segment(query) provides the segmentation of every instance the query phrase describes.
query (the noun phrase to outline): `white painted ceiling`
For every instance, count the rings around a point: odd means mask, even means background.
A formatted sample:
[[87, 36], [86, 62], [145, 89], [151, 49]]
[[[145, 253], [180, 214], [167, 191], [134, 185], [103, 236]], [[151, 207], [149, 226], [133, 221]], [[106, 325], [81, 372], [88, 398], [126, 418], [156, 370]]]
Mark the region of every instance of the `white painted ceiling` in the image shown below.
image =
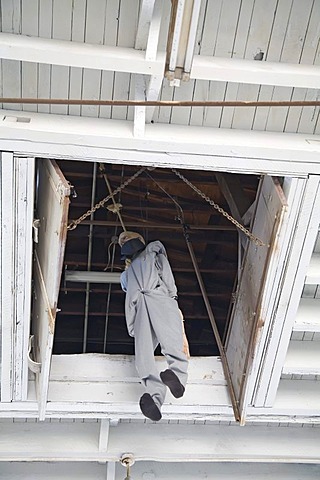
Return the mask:
[[[258, 53], [263, 52], [262, 63], [279, 62], [288, 64], [319, 65], [319, 44], [320, 0], [202, 0], [194, 54], [203, 56], [253, 60]], [[143, 3], [153, 3], [134, 0], [21, 0], [1, 0], [1, 32], [20, 35], [100, 45], [135, 48], [136, 36], [140, 10]], [[0, 82], [0, 95], [4, 97], [22, 97], [90, 99], [134, 99], [134, 81], [131, 73], [3, 59], [1, 63]], [[159, 123], [212, 126], [226, 128], [285, 132], [319, 133], [319, 107], [236, 107], [215, 108], [211, 107], [157, 107], [153, 115], [153, 121]], [[284, 86], [237, 83], [237, 74], [235, 70], [233, 82], [199, 79], [182, 82], [180, 87], [172, 87], [164, 78], [159, 96], [161, 100], [302, 100], [318, 100], [319, 89], [295, 88], [289, 74]], [[53, 113], [118, 119], [133, 119], [133, 107], [41, 105], [5, 105], [4, 108]], [[162, 0], [162, 14], [158, 52], [165, 52], [171, 2]], [[61, 57], [67, 55], [61, 47]], [[139, 36], [140, 48], [144, 40]]]
[[[148, 1], [128, 0], [1, 0], [0, 24], [2, 33], [66, 41], [65, 50], [61, 44], [60, 59], [55, 63], [37, 63], [32, 61], [33, 51], [30, 47], [27, 61], [1, 54], [3, 50], [2, 36], [0, 38], [0, 97], [18, 97], [122, 100], [135, 98], [133, 66], [128, 64], [128, 71], [115, 71], [88, 67], [85, 60], [76, 67], [70, 62], [67, 50], [69, 42], [94, 45], [102, 45], [134, 49], [137, 44], [136, 38], [140, 11], [143, 4], [153, 3]], [[194, 54], [209, 57], [252, 61], [265, 66], [268, 74], [272, 76], [272, 63], [301, 65], [301, 73], [307, 75], [304, 66], [319, 65], [320, 0], [202, 0]], [[151, 120], [155, 123], [216, 127], [232, 129], [315, 134], [320, 134], [319, 107], [227, 107], [223, 108], [203, 107], [156, 107]], [[230, 70], [234, 69], [234, 81], [216, 81], [208, 79], [193, 79], [188, 82], [182, 82], [180, 87], [172, 87], [164, 77], [159, 93], [159, 100], [264, 100], [319, 100], [319, 89], [297, 87], [296, 77], [283, 73], [283, 86], [250, 82], [251, 62], [246, 74], [247, 83], [237, 83], [237, 70], [230, 62]], [[2, 104], [3, 109], [56, 114], [129, 120], [134, 118], [134, 107], [39, 105]], [[163, 6], [158, 52], [165, 52], [171, 4], [169, 0], [158, 1]], [[190, 472], [183, 471], [186, 477], [213, 478], [211, 467], [207, 470], [203, 468], [199, 473], [193, 463]], [[284, 390], [289, 381], [297, 379], [297, 370], [288, 363], [280, 387]], [[226, 466], [221, 467], [219, 472], [227, 478], [242, 475], [247, 477], [253, 471], [242, 466], [239, 474], [238, 465], [235, 471], [225, 472]], [[291, 468], [285, 466], [273, 469], [271, 474], [286, 478], [293, 478]], [[320, 469], [311, 465], [308, 469], [301, 467], [304, 477], [317, 478]], [[303, 297], [319, 299], [318, 283], [312, 291], [305, 288]], [[267, 478], [269, 471], [261, 469], [259, 478]], [[147, 46], [142, 35], [139, 48]], [[260, 61], [253, 58], [258, 54], [264, 58]], [[320, 335], [313, 335], [312, 340], [317, 341]], [[182, 478], [182, 474], [176, 473], [176, 478]], [[299, 391], [291, 381], [297, 395]], [[169, 478], [164, 471], [162, 478]], [[295, 475], [299, 476], [299, 471], [295, 469]], [[258, 467], [252, 474], [257, 475]], [[9, 470], [6, 478], [11, 478]], [[294, 335], [292, 340], [299, 340]]]

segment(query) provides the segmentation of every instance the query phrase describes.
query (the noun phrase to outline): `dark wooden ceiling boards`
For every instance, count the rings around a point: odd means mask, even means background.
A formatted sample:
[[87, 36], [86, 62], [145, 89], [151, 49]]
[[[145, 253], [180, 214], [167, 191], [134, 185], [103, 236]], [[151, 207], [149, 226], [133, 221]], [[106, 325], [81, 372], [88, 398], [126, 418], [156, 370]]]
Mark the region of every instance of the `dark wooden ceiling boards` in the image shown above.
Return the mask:
[[[238, 236], [235, 227], [207, 203], [169, 169], [155, 169], [144, 173], [115, 197], [115, 201], [122, 204], [121, 215], [126, 228], [140, 232], [148, 242], [158, 239], [165, 245], [179, 291], [179, 304], [183, 312], [192, 355], [214, 355], [218, 353], [211, 327], [180, 224], [177, 218], [178, 210], [173, 200], [165, 194], [164, 190], [181, 206], [200, 269], [221, 336], [225, 331], [229, 307], [238, 266]], [[133, 354], [133, 341], [127, 334], [124, 313], [125, 296], [119, 284], [75, 283], [65, 282], [63, 277], [58, 305], [61, 310], [57, 317], [54, 353], [66, 353], [97, 352]], [[68, 232], [64, 268], [70, 270], [114, 271], [119, 272], [124, 269], [119, 246], [112, 244], [113, 238], [121, 233], [122, 227], [116, 214], [108, 210], [107, 206], [112, 204], [111, 199], [106, 205], [95, 212], [93, 219], [88, 218], [74, 230]], [[91, 207], [94, 163], [72, 161], [57, 161], [67, 180], [74, 186], [77, 196], [71, 199], [69, 219], [76, 219]], [[187, 170], [181, 172], [204, 193], [230, 213], [229, 207], [222, 193], [214, 172]], [[137, 167], [105, 164], [105, 169], [112, 191], [137, 171]], [[254, 201], [258, 180], [256, 176], [238, 175], [243, 193], [249, 203]], [[109, 192], [98, 165], [94, 204], [107, 196]], [[88, 260], [90, 228], [92, 232], [91, 264], [88, 269]]]

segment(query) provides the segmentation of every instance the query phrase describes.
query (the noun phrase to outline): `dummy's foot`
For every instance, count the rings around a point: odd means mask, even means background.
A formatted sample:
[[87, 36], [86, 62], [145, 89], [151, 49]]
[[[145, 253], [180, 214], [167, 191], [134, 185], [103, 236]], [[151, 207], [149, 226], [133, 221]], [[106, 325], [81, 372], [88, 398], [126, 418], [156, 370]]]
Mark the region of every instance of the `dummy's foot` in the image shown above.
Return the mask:
[[139, 404], [140, 404], [140, 408], [144, 416], [145, 416], [153, 421], [159, 421], [162, 417], [161, 413], [159, 409], [155, 403], [151, 395], [147, 393], [146, 393], [141, 396]]
[[175, 398], [179, 398], [183, 396], [185, 389], [185, 388], [181, 383], [179, 379], [175, 373], [171, 370], [167, 369], [159, 374], [162, 381], [170, 390], [172, 394]]

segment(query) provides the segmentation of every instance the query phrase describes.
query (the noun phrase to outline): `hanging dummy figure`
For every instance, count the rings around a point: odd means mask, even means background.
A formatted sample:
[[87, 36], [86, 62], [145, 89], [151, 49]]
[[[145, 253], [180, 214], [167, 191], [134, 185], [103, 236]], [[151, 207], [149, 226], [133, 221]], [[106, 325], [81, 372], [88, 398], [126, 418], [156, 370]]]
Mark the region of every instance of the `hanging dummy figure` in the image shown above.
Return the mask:
[[[121, 286], [126, 293], [125, 310], [128, 333], [135, 338], [135, 362], [137, 371], [145, 388], [145, 392], [140, 399], [140, 409], [144, 415], [154, 421], [161, 420], [161, 407], [164, 401], [167, 386], [175, 398], [183, 397], [187, 380], [187, 371], [189, 354], [188, 343], [184, 332], [183, 317], [177, 302], [177, 290], [174, 279], [164, 246], [160, 241], [155, 241], [146, 245], [142, 236], [135, 232], [122, 232], [119, 237], [122, 259], [126, 261], [126, 269], [121, 275]], [[159, 343], [161, 347], [161, 351], [168, 363], [168, 368], [159, 374], [153, 354]]]

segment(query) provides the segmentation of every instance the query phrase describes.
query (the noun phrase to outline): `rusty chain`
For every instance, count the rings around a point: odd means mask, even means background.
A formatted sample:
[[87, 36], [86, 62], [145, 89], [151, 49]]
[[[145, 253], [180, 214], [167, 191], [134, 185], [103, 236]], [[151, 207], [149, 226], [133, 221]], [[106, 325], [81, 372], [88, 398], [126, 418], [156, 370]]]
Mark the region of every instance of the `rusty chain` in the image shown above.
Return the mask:
[[68, 230], [73, 230], [84, 220], [93, 213], [100, 208], [109, 200], [123, 189], [139, 176], [146, 168], [144, 167], [137, 171], [137, 172], [124, 182], [111, 193], [106, 197], [99, 202], [92, 208], [90, 209], [85, 213], [77, 219], [70, 222], [67, 227]]
[[178, 171], [176, 169], [172, 169], [172, 171], [192, 189], [215, 209], [232, 223], [248, 237], [258, 246], [265, 246], [261, 239], [260, 239], [253, 234], [240, 223], [236, 220], [229, 214], [211, 199], [207, 195], [194, 185], [187, 179]]

